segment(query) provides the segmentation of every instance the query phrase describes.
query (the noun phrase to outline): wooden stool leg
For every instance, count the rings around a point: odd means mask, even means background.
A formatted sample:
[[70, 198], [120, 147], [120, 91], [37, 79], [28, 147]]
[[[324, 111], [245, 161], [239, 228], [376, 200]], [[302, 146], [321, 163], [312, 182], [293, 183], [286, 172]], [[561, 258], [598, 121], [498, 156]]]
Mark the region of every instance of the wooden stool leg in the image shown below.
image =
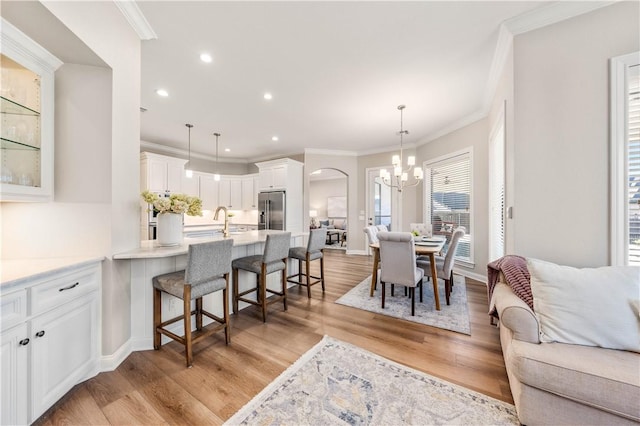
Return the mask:
[[203, 325], [202, 304], [202, 297], [196, 299], [195, 303], [196, 325], [196, 329], [198, 330], [202, 330]]
[[262, 310], [263, 322], [266, 322], [267, 312], [267, 308], [266, 285], [266, 266], [263, 262], [262, 267], [262, 272], [259, 277], [260, 296]]
[[323, 293], [325, 292], [325, 288], [324, 271], [324, 254], [322, 250], [322, 256], [320, 259], [320, 273], [321, 285]]
[[154, 288], [153, 305], [153, 316], [154, 346], [155, 351], [161, 348], [161, 334], [157, 330], [161, 323], [161, 297], [162, 293], [161, 290]]
[[227, 284], [223, 290], [223, 317], [225, 324], [225, 329], [224, 327], [225, 335], [225, 343], [228, 345], [230, 342], [231, 337], [230, 332], [230, 325], [229, 312], [228, 299], [229, 277], [229, 273], [223, 275]]
[[282, 286], [283, 300], [284, 310], [287, 311], [287, 279], [286, 281], [287, 273], [287, 258], [283, 259], [284, 263], [284, 268], [282, 272]]
[[184, 310], [184, 338], [185, 344], [186, 366], [191, 368], [193, 359], [192, 348], [191, 321], [190, 299], [191, 299], [191, 285], [185, 285], [184, 288], [183, 308]]
[[238, 274], [238, 269], [234, 269], [232, 270], [233, 278], [233, 290], [232, 305], [233, 313], [237, 315], [238, 309], [238, 303], [239, 283], [238, 278], [239, 272]]
[[307, 252], [306, 259], [306, 271], [305, 269], [306, 277], [306, 282], [308, 298], [310, 299], [311, 297], [310, 268], [310, 264], [309, 255]]

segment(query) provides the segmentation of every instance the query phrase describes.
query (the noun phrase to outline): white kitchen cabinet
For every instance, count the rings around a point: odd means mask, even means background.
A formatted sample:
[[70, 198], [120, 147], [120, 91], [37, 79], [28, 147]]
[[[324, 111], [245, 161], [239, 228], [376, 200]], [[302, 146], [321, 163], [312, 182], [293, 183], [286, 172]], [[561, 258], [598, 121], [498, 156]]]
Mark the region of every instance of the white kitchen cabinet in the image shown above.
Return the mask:
[[188, 195], [193, 196], [199, 197], [200, 191], [200, 173], [194, 172], [192, 177], [188, 178], [185, 174], [181, 174], [182, 185], [181, 192]]
[[2, 378], [1, 383], [1, 424], [31, 424], [74, 386], [99, 372], [100, 354], [100, 298], [101, 262], [97, 260], [66, 267], [57, 272], [44, 273], [31, 278], [21, 279], [19, 285], [4, 284], [0, 292], [1, 343], [0, 360]]
[[260, 186], [259, 189], [264, 191], [277, 190], [282, 190], [286, 188], [287, 182], [287, 164], [278, 164], [267, 166], [260, 168], [259, 177]]
[[238, 178], [234, 178], [222, 177], [220, 181], [219, 190], [219, 205], [227, 207], [230, 210], [238, 210], [242, 209], [242, 180]]
[[42, 414], [76, 384], [83, 380], [99, 357], [98, 348], [98, 337], [99, 311], [97, 291], [37, 317], [31, 321], [32, 351], [31, 357], [32, 385], [32, 420], [37, 419]]
[[0, 425], [14, 425], [27, 424], [28, 410], [28, 348], [30, 341], [26, 322], [7, 330], [2, 332], [0, 340], [0, 382]]
[[206, 174], [202, 174], [199, 178], [200, 188], [200, 197], [202, 201], [202, 208], [205, 210], [214, 210], [218, 207], [219, 203], [219, 185], [220, 181], [215, 181], [213, 175]]
[[257, 176], [253, 175], [247, 175], [242, 178], [242, 210], [253, 210], [257, 209], [257, 188], [256, 184], [257, 180]]
[[0, 127], [1, 131], [0, 168], [0, 201], [36, 201], [47, 202], [53, 199], [54, 181], [54, 72], [63, 63], [8, 22], [2, 19], [1, 23], [0, 58], [1, 77], [0, 90]]
[[145, 152], [141, 152], [141, 188], [152, 192], [163, 193], [167, 192], [174, 193], [181, 193], [184, 171], [184, 167], [186, 160]]

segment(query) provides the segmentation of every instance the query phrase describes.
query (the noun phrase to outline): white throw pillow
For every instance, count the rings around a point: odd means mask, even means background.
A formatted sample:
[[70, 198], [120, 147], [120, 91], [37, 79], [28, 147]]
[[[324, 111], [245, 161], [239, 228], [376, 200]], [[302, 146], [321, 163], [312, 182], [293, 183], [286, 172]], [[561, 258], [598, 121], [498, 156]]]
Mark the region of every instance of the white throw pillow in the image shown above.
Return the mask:
[[640, 302], [640, 267], [608, 267], [580, 269], [529, 258], [527, 264], [531, 277], [534, 310], [540, 324], [540, 341], [545, 342], [558, 342], [625, 350], [640, 352], [640, 319], [636, 308]]

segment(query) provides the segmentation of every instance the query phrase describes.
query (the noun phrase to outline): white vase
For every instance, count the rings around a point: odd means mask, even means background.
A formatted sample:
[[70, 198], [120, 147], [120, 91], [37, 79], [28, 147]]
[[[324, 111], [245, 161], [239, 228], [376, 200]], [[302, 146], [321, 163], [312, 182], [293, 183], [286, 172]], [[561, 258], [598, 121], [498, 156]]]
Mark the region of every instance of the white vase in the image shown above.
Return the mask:
[[183, 214], [171, 213], [160, 213], [157, 218], [157, 240], [159, 246], [175, 246], [183, 243], [183, 230], [184, 226], [183, 221]]

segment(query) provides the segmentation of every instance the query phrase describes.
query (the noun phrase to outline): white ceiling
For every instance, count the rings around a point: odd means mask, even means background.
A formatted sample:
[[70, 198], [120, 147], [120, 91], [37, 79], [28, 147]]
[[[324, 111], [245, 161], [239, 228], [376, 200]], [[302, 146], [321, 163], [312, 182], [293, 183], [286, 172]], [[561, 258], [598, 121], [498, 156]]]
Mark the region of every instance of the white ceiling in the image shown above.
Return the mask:
[[[397, 147], [400, 116], [396, 106], [405, 103], [404, 128], [411, 131], [404, 144], [415, 143], [481, 110], [498, 38], [499, 27], [502, 22], [548, 2], [476, 1], [414, 2], [287, 2], [139, 1], [138, 6], [159, 38], [142, 42], [142, 104], [141, 141], [187, 150], [187, 123], [193, 123], [191, 139], [192, 152], [215, 155], [215, 132], [220, 132], [220, 159], [256, 160], [286, 154], [302, 153], [305, 149], [347, 150], [362, 153], [389, 150]], [[200, 52], [213, 54], [214, 63], [206, 64], [199, 60]], [[165, 88], [171, 95], [164, 99], [155, 94], [157, 88]], [[273, 93], [273, 101], [263, 100], [266, 91]], [[278, 143], [271, 140], [273, 135], [280, 137]]]

